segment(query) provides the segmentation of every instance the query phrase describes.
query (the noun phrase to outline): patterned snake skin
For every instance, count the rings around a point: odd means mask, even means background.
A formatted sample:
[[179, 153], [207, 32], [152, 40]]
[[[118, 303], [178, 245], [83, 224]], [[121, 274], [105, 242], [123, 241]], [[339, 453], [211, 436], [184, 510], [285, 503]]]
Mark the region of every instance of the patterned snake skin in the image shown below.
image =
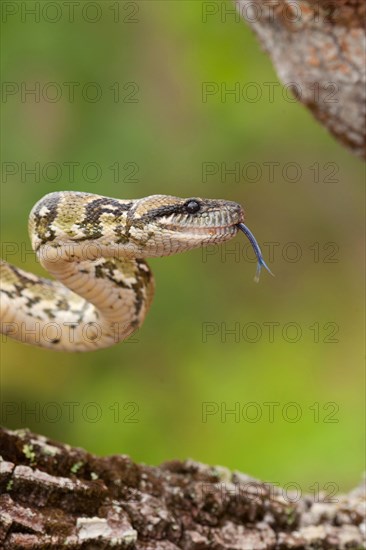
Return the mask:
[[1, 332], [22, 342], [62, 351], [90, 351], [110, 346], [129, 337], [143, 322], [152, 301], [154, 290], [153, 276], [144, 258], [166, 256], [215, 243], [221, 243], [235, 236], [238, 230], [245, 228], [243, 208], [238, 204], [230, 201], [195, 198], [184, 199], [171, 196], [155, 195], [136, 200], [123, 200], [79, 192], [56, 192], [44, 196], [32, 209], [29, 219], [29, 233], [33, 247], [41, 264], [57, 280], [48, 280], [24, 271], [4, 261], [0, 262], [0, 306]]

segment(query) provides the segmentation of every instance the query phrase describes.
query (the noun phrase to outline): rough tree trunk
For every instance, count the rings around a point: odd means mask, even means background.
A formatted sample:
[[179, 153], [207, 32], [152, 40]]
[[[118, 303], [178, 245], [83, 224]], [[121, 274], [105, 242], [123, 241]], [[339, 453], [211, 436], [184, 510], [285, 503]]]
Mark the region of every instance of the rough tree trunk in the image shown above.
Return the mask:
[[365, 125], [366, 105], [366, 47], [365, 24], [366, 4], [365, 0], [235, 0], [237, 9], [255, 31], [261, 43], [270, 56], [282, 82], [290, 86], [295, 96], [309, 108], [320, 122], [325, 125], [336, 138], [359, 156], [366, 157], [366, 129]]
[[211, 550], [360, 549], [365, 548], [363, 543], [365, 499], [361, 487], [348, 495], [333, 497], [332, 502], [326, 502], [320, 496], [299, 498], [239, 473], [232, 473], [223, 467], [212, 467], [190, 461], [182, 462], [174, 461], [155, 467], [136, 464], [126, 455], [96, 457], [83, 450], [47, 440], [43, 437], [24, 430], [16, 432], [0, 429], [0, 546], [5, 550], [36, 549], [102, 549], [113, 548], [143, 550]]

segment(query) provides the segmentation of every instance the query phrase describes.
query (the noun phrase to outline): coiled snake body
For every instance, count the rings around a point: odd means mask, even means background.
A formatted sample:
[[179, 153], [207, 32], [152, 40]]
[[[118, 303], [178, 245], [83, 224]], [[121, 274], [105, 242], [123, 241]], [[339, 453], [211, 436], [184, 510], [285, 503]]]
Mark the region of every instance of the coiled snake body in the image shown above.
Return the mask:
[[[245, 228], [243, 210], [239, 204], [224, 200], [198, 199], [184, 199], [171, 196], [155, 195], [136, 200], [123, 200], [79, 192], [56, 192], [44, 196], [32, 209], [29, 219], [29, 233], [33, 247], [41, 264], [57, 280], [49, 280], [24, 271], [4, 261], [0, 262], [0, 308], [1, 332], [22, 342], [62, 351], [88, 351], [107, 347], [128, 338], [143, 322], [154, 295], [154, 280], [149, 267], [143, 258], [165, 256], [214, 243], [221, 243], [235, 236], [238, 230]], [[259, 264], [265, 265], [261, 259], [260, 250], [257, 246]]]

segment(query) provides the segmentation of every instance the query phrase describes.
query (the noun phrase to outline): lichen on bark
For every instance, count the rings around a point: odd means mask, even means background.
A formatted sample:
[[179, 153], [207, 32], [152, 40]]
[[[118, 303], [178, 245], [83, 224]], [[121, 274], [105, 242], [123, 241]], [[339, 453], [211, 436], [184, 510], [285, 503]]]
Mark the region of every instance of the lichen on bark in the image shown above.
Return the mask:
[[261, 550], [362, 549], [365, 530], [364, 515], [365, 496], [362, 488], [328, 501], [325, 494], [296, 498], [269, 484], [261, 482], [239, 472], [231, 472], [223, 467], [213, 467], [188, 460], [167, 462], [157, 468], [135, 463], [126, 455], [98, 457], [78, 448], [54, 442], [25, 430], [15, 432], [0, 428], [0, 547], [6, 550], [92, 549], [169, 550]]

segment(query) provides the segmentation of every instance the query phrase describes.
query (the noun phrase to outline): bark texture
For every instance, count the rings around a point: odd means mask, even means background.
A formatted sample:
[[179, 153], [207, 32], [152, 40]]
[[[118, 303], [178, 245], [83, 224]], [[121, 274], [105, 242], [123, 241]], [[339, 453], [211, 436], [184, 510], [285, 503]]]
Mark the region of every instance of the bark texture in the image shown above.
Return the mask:
[[328, 502], [321, 498], [305, 497], [294, 502], [279, 489], [237, 472], [233, 473], [222, 467], [211, 467], [191, 461], [165, 463], [158, 467], [135, 464], [127, 455], [97, 457], [81, 449], [54, 442], [25, 430], [14, 432], [2, 429], [0, 435], [0, 547], [5, 550], [42, 549], [104, 549], [115, 548], [135, 550], [206, 550], [364, 549], [364, 491], [360, 488], [347, 495], [341, 495]]
[[291, 88], [295, 96], [310, 109], [317, 119], [341, 142], [357, 155], [366, 158], [366, 130], [365, 126], [366, 106], [366, 43], [365, 23], [366, 5], [365, 0], [236, 0], [237, 10], [255, 31], [261, 43], [270, 56], [280, 79]]

